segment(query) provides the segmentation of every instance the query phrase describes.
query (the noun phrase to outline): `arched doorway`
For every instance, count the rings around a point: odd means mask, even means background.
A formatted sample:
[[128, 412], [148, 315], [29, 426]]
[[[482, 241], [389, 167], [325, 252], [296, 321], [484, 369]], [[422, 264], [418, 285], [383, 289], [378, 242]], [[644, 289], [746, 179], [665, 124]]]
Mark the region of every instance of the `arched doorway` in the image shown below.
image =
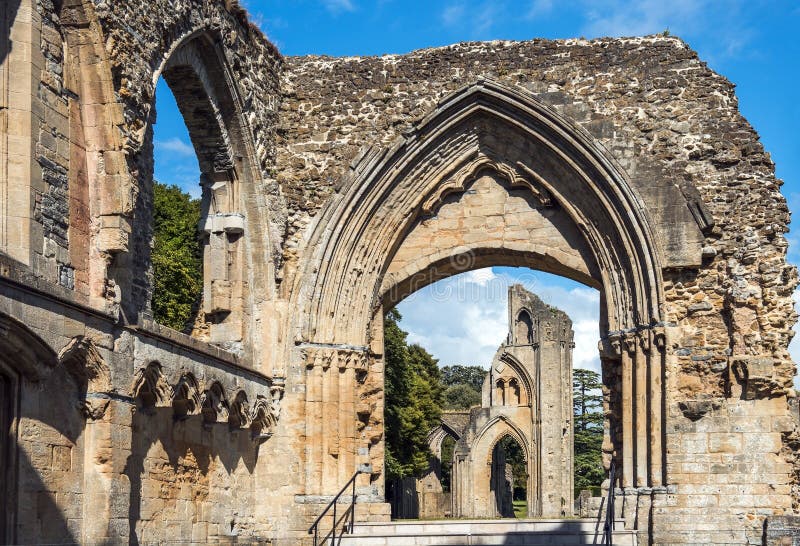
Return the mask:
[[[416, 289], [459, 272], [496, 265], [524, 266], [564, 276], [598, 289], [601, 293], [600, 338], [607, 385], [611, 385], [609, 431], [612, 456], [622, 468], [621, 486], [657, 486], [663, 484], [662, 389], [664, 336], [661, 315], [662, 296], [660, 259], [644, 206], [622, 172], [587, 135], [521, 91], [484, 80], [448, 97], [406, 140], [384, 154], [367, 150], [353, 163], [351, 179], [325, 209], [307, 243], [314, 250], [293, 290], [299, 312], [294, 337], [297, 354], [305, 362], [309, 392], [341, 392], [342, 382], [355, 386], [357, 399], [375, 401], [371, 415], [359, 414], [361, 420], [380, 427], [380, 401], [365, 394], [380, 387], [383, 313]], [[307, 492], [331, 489], [325, 484], [345, 481], [357, 463], [345, 453], [362, 453], [357, 462], [371, 463], [370, 483], [379, 489], [383, 478], [381, 437], [342, 434], [355, 411], [355, 400], [331, 397], [328, 407], [309, 398], [305, 408], [309, 436], [329, 437], [338, 448], [335, 458], [325, 443], [306, 446], [308, 477]], [[355, 379], [359, 369], [370, 370], [361, 386]], [[340, 374], [327, 373], [328, 363], [337, 361]], [[339, 410], [332, 419], [325, 411], [335, 406]], [[353, 380], [346, 374], [352, 363]]]
[[[18, 430], [21, 417], [39, 419], [43, 426], [51, 426], [60, 432], [59, 426], [69, 429], [68, 424], [49, 421], [42, 415], [47, 413], [46, 409], [37, 413], [20, 402], [25, 398], [37, 398], [41, 380], [50, 380], [50, 374], [57, 364], [56, 355], [46, 342], [22, 323], [1, 313], [0, 316], [0, 543], [16, 544], [20, 497], [30, 499], [30, 483], [41, 479], [32, 475], [28, 452], [19, 446]], [[49, 530], [55, 536], [68, 537], [65, 520], [51, 520]], [[48, 494], [39, 498], [43, 505], [53, 502]], [[61, 385], [66, 390], [72, 385]], [[29, 414], [22, 415], [23, 410]]]
[[494, 502], [489, 516], [506, 518], [527, 517], [528, 489], [528, 476], [527, 461], [523, 447], [512, 435], [506, 435], [496, 443], [492, 452], [489, 465], [491, 469], [490, 484], [490, 498]]

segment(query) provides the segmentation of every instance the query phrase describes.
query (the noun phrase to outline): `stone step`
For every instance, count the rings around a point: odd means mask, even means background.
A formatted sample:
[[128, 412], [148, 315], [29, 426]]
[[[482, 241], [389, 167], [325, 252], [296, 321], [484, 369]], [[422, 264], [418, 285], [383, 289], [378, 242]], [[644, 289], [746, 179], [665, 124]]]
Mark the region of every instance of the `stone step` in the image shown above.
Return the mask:
[[[366, 523], [356, 524], [352, 535], [345, 535], [338, 544], [342, 546], [404, 546], [427, 545], [458, 546], [489, 545], [522, 546], [567, 545], [583, 545], [600, 544], [602, 537], [602, 525], [594, 519], [571, 519], [527, 520], [506, 519], [502, 520], [450, 520], [428, 521], [397, 521], [381, 523]], [[620, 546], [637, 546], [636, 532], [623, 530], [623, 521], [617, 521], [613, 544]]]

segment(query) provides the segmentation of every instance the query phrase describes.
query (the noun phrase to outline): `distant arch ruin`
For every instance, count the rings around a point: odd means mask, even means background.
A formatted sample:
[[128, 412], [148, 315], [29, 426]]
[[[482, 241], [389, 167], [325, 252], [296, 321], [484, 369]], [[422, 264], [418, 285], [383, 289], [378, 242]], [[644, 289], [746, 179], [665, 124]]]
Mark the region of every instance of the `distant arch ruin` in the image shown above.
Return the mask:
[[[573, 516], [574, 495], [572, 375], [572, 350], [574, 346], [572, 322], [564, 312], [543, 302], [519, 284], [508, 288], [508, 336], [496, 351], [483, 383], [481, 405], [461, 411], [445, 411], [439, 426], [429, 434], [432, 457], [430, 471], [416, 484], [418, 501], [401, 505], [417, 506], [417, 514], [401, 514], [407, 518], [484, 518], [513, 516], [510, 491], [506, 491], [505, 458], [495, 459], [497, 447], [503, 438], [511, 436], [524, 452], [527, 472], [526, 495], [527, 517], [556, 518]], [[442, 486], [442, 441], [447, 435], [455, 439], [449, 492], [445, 493]], [[526, 314], [538, 335], [529, 339], [527, 330], [521, 340], [517, 334], [518, 316]]]

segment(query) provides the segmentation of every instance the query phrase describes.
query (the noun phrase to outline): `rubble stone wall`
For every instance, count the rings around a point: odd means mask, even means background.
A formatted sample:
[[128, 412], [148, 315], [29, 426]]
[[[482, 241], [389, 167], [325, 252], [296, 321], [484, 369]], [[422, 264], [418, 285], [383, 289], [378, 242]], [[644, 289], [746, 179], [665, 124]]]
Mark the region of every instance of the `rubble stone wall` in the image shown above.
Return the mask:
[[[521, 89], [585, 130], [613, 159], [641, 197], [656, 233], [662, 264], [665, 352], [663, 430], [666, 435], [664, 489], [630, 489], [627, 514], [637, 513], [640, 530], [652, 513], [655, 542], [710, 540], [709, 535], [691, 535], [698, 526], [679, 527], [678, 520], [693, 512], [692, 520], [732, 530], [726, 541], [755, 540], [765, 516], [791, 511], [789, 462], [794, 458], [787, 446], [795, 428], [787, 420], [794, 366], [787, 352], [795, 317], [791, 295], [797, 283], [795, 268], [785, 263], [788, 211], [771, 161], [751, 126], [739, 115], [733, 84], [709, 69], [686, 44], [673, 36], [626, 39], [469, 43], [399, 55], [335, 58], [314, 56], [285, 59], [281, 124], [278, 134], [278, 177], [287, 199], [289, 224], [284, 252], [284, 280], [304, 275], [303, 256], [316, 250], [312, 234], [346, 189], [346, 184], [384, 151], [411, 146], [402, 139], [428, 120], [445, 96], [485, 78]], [[612, 431], [620, 438], [625, 418], [617, 414], [623, 394], [622, 377], [611, 372], [608, 379]], [[719, 489], [720, 482], [740, 484], [735, 503], [728, 502], [730, 491]], [[769, 428], [738, 423], [757, 419], [770, 423]], [[719, 443], [734, 430], [734, 444]], [[436, 242], [422, 251], [436, 256]], [[373, 146], [365, 160], [363, 148]], [[608, 445], [609, 453], [623, 447]]]

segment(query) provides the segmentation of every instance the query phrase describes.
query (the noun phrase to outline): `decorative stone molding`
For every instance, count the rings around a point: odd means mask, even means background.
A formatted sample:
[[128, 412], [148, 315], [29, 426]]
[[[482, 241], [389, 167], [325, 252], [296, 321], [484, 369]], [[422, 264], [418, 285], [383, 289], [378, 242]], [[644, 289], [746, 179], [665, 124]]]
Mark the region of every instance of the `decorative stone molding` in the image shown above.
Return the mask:
[[645, 353], [649, 352], [652, 346], [651, 339], [651, 335], [650, 331], [638, 331], [637, 336], [638, 342], [641, 348]]
[[369, 367], [369, 356], [365, 350], [333, 347], [309, 347], [303, 349], [305, 356], [306, 368], [311, 369], [319, 367], [326, 371], [330, 366], [334, 366], [341, 370], [349, 369], [353, 369], [357, 371], [367, 371]]
[[[518, 170], [500, 162], [495, 161], [484, 155], [478, 155], [475, 160], [467, 164], [454, 176], [448, 181], [438, 185], [435, 189], [425, 200], [422, 205], [422, 213], [427, 216], [434, 215], [447, 196], [456, 193], [463, 193], [471, 182], [477, 178], [482, 171], [490, 171], [507, 180], [511, 188], [519, 188], [527, 190], [540, 205], [544, 207], [552, 206], [552, 199], [549, 193], [541, 183], [543, 181], [539, 175], [520, 162], [517, 163]], [[524, 171], [525, 175], [521, 174], [519, 170]]]
[[173, 398], [173, 390], [167, 381], [163, 374], [161, 364], [157, 362], [152, 362], [144, 368], [140, 369], [137, 373], [132, 391], [133, 397], [138, 400], [144, 409], [163, 406]]
[[281, 404], [285, 390], [285, 378], [279, 377], [273, 378], [273, 384], [270, 389], [271, 399], [270, 410], [276, 421], [280, 418], [281, 410]]
[[249, 404], [246, 393], [243, 391], [239, 391], [235, 396], [230, 406], [229, 417], [228, 421], [231, 428], [234, 429], [242, 429], [246, 428], [250, 425], [251, 419], [249, 408]]
[[637, 338], [636, 334], [632, 333], [628, 333], [623, 336], [622, 343], [625, 351], [630, 354], [634, 354], [636, 350], [636, 346]]
[[105, 361], [92, 340], [84, 336], [76, 336], [59, 352], [58, 360], [81, 385], [82, 397], [79, 407], [84, 415], [91, 420], [96, 420], [102, 418], [109, 403], [109, 397], [91, 397], [89, 395], [106, 394], [111, 391], [112, 385], [109, 367]]
[[264, 440], [272, 436], [281, 414], [281, 405], [285, 388], [285, 377], [274, 378], [271, 383], [263, 389], [263, 394], [255, 394], [255, 403], [251, 406], [249, 397], [245, 389], [227, 389], [219, 379], [213, 378], [198, 379], [191, 372], [182, 372], [173, 387], [164, 374], [162, 364], [154, 361], [138, 371], [131, 392], [133, 397], [145, 412], [151, 411], [156, 407], [172, 407], [176, 421], [199, 415], [207, 427], [217, 423], [228, 423], [231, 430], [250, 429], [254, 439]]
[[617, 335], [611, 335], [606, 338], [601, 339], [598, 343], [598, 347], [601, 357], [609, 359], [619, 359], [622, 353], [622, 344], [620, 335], [616, 334]]
[[659, 326], [652, 328], [653, 336], [653, 342], [657, 349], [663, 353], [666, 349], [666, 333], [664, 327]]
[[255, 402], [251, 418], [250, 429], [254, 440], [264, 441], [269, 438], [274, 434], [274, 430], [277, 424], [277, 419], [273, 414], [271, 410], [271, 405], [266, 398], [259, 396]]
[[229, 404], [226, 398], [224, 389], [220, 383], [215, 381], [204, 391], [201, 411], [204, 422], [208, 424], [229, 421], [230, 417]]
[[172, 403], [175, 419], [184, 419], [199, 412], [201, 403], [201, 397], [197, 380], [192, 374], [188, 373], [182, 376], [175, 388]]

